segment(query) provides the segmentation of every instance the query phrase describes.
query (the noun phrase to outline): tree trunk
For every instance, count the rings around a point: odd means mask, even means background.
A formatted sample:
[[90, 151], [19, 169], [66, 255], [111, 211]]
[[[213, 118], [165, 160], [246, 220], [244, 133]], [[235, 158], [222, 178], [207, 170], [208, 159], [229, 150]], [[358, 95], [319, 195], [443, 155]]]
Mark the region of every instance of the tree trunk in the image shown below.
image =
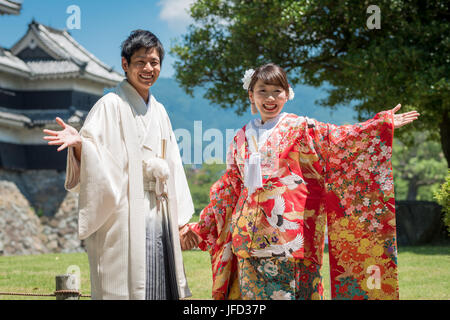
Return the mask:
[[417, 197], [418, 189], [419, 185], [418, 185], [416, 180], [410, 180], [408, 185], [407, 200], [410, 201], [415, 201]]

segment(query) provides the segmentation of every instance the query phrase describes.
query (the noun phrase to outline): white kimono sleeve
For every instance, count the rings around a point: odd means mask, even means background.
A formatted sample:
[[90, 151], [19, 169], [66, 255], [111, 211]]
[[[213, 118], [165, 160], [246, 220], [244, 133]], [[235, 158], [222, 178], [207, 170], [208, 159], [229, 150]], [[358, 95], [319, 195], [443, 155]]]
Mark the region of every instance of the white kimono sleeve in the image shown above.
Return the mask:
[[81, 162], [76, 161], [73, 150], [68, 151], [65, 187], [70, 191], [79, 191], [79, 238], [84, 239], [88, 237], [102, 226], [113, 212], [116, 212], [123, 194], [124, 183], [127, 187], [128, 176], [125, 167], [126, 152], [123, 147], [119, 119], [116, 104], [118, 100], [113, 94], [108, 94], [99, 100], [91, 110], [80, 132], [82, 143]]
[[167, 144], [167, 153], [166, 157], [171, 171], [168, 185], [169, 191], [169, 205], [171, 212], [176, 212], [178, 221], [178, 226], [181, 226], [189, 222], [194, 212], [194, 207], [188, 184], [182, 162], [176, 138], [171, 126], [168, 116], [166, 114], [166, 118], [168, 123], [170, 138]]
[[80, 161], [77, 160], [74, 153], [74, 148], [69, 146], [67, 155], [66, 176], [65, 185], [64, 185], [66, 190], [72, 192], [79, 193], [80, 171]]

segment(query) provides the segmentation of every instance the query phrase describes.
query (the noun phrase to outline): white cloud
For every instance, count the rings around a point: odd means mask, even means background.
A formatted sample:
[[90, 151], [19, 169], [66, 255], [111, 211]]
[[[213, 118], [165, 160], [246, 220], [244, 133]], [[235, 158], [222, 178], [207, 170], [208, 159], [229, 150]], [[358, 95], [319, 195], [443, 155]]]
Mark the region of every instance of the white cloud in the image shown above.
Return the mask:
[[161, 20], [166, 21], [170, 27], [179, 31], [183, 31], [193, 21], [190, 16], [188, 12], [190, 5], [196, 0], [161, 0], [158, 4], [161, 8], [159, 16]]

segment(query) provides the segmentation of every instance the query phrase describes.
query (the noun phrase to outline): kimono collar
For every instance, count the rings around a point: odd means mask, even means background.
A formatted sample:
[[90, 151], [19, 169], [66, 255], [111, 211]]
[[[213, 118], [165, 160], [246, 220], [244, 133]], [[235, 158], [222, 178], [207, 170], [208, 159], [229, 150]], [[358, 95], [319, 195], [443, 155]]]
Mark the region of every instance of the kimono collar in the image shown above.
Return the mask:
[[160, 132], [161, 132], [159, 112], [158, 103], [149, 90], [149, 100], [148, 105], [138, 93], [134, 87], [126, 80], [123, 80], [119, 85], [119, 87], [125, 96], [130, 106], [131, 111], [137, 121], [143, 121], [146, 133], [140, 137], [136, 136], [140, 145], [159, 154], [160, 150], [160, 142], [161, 138], [167, 139], [167, 137], [162, 137]]
[[119, 85], [125, 94], [127, 98], [130, 103], [130, 105], [133, 109], [138, 115], [144, 115], [147, 113], [148, 109], [151, 105], [153, 99], [154, 99], [150, 90], [149, 91], [149, 100], [147, 104], [142, 97], [132, 85], [125, 79]]
[[[288, 113], [281, 113], [272, 119], [270, 119], [263, 124], [260, 119], [255, 119], [249, 122], [246, 129], [246, 134], [247, 140], [249, 144], [249, 148], [250, 152], [258, 152], [262, 147], [265, 143], [273, 130], [277, 125], [284, 117]], [[257, 143], [257, 146], [254, 144]]]
[[263, 124], [261, 119], [255, 119], [249, 122], [245, 132], [248, 145], [249, 157], [244, 164], [244, 184], [248, 189], [248, 193], [249, 197], [259, 188], [263, 186], [262, 180], [261, 157], [261, 150], [269, 137], [276, 126], [287, 113], [281, 113], [274, 118], [267, 121]]
[[285, 112], [279, 114], [275, 117], [266, 121], [265, 123], [262, 123], [262, 119], [259, 118], [252, 121], [251, 122], [256, 128], [261, 129], [270, 129], [274, 127], [279, 121], [279, 120], [283, 118], [286, 114]]

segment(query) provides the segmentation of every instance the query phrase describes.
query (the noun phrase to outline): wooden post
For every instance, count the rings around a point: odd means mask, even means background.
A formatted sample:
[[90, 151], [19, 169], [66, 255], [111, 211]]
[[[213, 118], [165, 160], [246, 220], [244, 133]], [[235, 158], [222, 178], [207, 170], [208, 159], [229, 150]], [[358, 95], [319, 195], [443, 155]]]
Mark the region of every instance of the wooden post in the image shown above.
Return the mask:
[[76, 274], [65, 274], [61, 275], [57, 275], [55, 278], [56, 286], [55, 296], [56, 294], [56, 300], [79, 300], [79, 288], [78, 286], [79, 282]]

